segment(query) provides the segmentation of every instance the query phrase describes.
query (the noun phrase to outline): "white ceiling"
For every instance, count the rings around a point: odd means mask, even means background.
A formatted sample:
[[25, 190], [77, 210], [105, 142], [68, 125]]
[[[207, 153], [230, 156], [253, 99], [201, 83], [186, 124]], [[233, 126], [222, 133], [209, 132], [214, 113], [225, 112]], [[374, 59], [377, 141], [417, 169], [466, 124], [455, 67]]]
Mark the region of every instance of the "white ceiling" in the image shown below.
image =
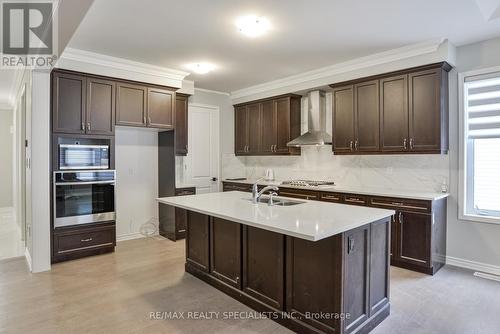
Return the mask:
[[[206, 75], [190, 75], [188, 79], [194, 80], [197, 87], [228, 92], [362, 56], [436, 38], [447, 38], [457, 46], [500, 36], [500, 19], [488, 21], [482, 13], [476, 0], [426, 0], [412, 1], [390, 0], [265, 0], [240, 1], [228, 0], [201, 1], [197, 0], [167, 1], [152, 0], [96, 0], [70, 42], [70, 47], [181, 70], [186, 63], [208, 61], [216, 64], [219, 69]], [[253, 13], [270, 18], [273, 28], [266, 36], [255, 39], [247, 38], [236, 31], [234, 21], [236, 17]]]

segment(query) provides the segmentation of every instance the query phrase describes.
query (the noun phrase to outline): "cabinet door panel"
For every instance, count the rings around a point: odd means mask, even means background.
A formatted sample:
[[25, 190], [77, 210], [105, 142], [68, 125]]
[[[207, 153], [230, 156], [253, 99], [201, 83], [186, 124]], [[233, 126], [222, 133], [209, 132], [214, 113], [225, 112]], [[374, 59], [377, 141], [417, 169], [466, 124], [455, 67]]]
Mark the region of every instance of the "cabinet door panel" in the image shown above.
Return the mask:
[[399, 224], [399, 260], [421, 266], [430, 266], [430, 257], [431, 247], [430, 245], [431, 215], [403, 212], [398, 216]]
[[176, 155], [187, 155], [188, 151], [188, 97], [183, 95], [176, 94], [176, 100], [175, 107], [176, 111], [175, 118], [175, 139]]
[[174, 105], [174, 92], [167, 90], [160, 89], [154, 88], [148, 88], [148, 102], [147, 106], [148, 114], [148, 126], [158, 128], [165, 128], [169, 129], [173, 128], [174, 120], [174, 115], [173, 111]]
[[370, 248], [370, 224], [365, 226], [349, 231], [344, 234], [346, 240], [344, 244], [346, 257], [345, 260], [345, 273], [344, 282], [348, 282], [344, 291], [344, 313], [350, 314], [350, 318], [345, 320], [345, 332], [348, 333], [355, 329], [367, 319], [370, 315], [369, 296], [369, 270]]
[[85, 118], [86, 86], [86, 78], [83, 76], [55, 72], [53, 75], [53, 109], [52, 113], [53, 121], [53, 132], [58, 133], [81, 134], [85, 133], [86, 122]]
[[210, 265], [210, 271], [212, 275], [228, 284], [237, 287], [241, 287], [241, 229], [241, 225], [233, 222], [213, 217], [212, 219], [210, 231], [210, 254], [211, 258]]
[[387, 270], [389, 267], [390, 239], [391, 229], [391, 223], [386, 221], [380, 221], [371, 224], [370, 233], [370, 246], [371, 250], [370, 261], [370, 316], [377, 312], [389, 302], [389, 296], [390, 292], [389, 286], [390, 274]]
[[243, 155], [247, 154], [246, 150], [248, 143], [248, 114], [246, 106], [235, 107], [235, 154], [239, 155]]
[[188, 210], [187, 214], [186, 255], [187, 262], [201, 270], [207, 272], [209, 271], [209, 216], [194, 212]]
[[258, 104], [253, 104], [249, 105], [247, 110], [248, 114], [248, 154], [258, 154], [260, 150], [261, 146], [261, 103], [256, 103]]
[[252, 227], [244, 227], [243, 240], [243, 290], [253, 297], [262, 301], [267, 304], [278, 309], [283, 309], [284, 305], [284, 261], [285, 239], [284, 235]]
[[261, 149], [261, 153], [266, 153], [270, 154], [274, 152], [274, 146], [277, 142], [277, 129], [276, 114], [275, 105], [274, 101], [267, 101], [262, 103], [262, 113], [261, 126], [262, 136]]
[[[317, 313], [335, 313], [342, 309], [341, 304], [342, 293], [341, 289], [342, 271], [342, 257], [338, 255], [342, 253], [342, 235], [338, 235], [314, 242], [286, 236], [286, 312], [295, 312], [302, 315], [306, 312]], [[315, 327], [326, 333], [340, 333], [340, 322], [334, 319], [323, 318], [318, 320], [304, 319], [305, 322], [310, 323]], [[317, 261], [313, 261], [309, 259], [322, 259]]]
[[87, 134], [114, 135], [115, 97], [115, 82], [93, 78], [87, 78], [87, 110], [86, 114], [87, 128]]
[[352, 152], [354, 148], [355, 132], [354, 125], [355, 121], [354, 108], [354, 90], [353, 86], [349, 86], [338, 88], [333, 90], [333, 151], [339, 153]]
[[356, 135], [355, 150], [358, 151], [375, 152], [379, 150], [380, 115], [379, 114], [379, 85], [377, 80], [355, 85], [355, 99], [356, 121]]
[[117, 87], [116, 121], [117, 126], [118, 125], [144, 127], [147, 125], [146, 118], [146, 107], [147, 103], [146, 88], [142, 86], [127, 84], [118, 82]]
[[290, 98], [283, 98], [275, 101], [276, 115], [276, 150], [275, 148], [276, 153], [289, 153], [289, 148], [286, 144], [292, 140], [290, 133], [291, 129], [290, 125], [291, 109], [291, 103]]
[[408, 94], [407, 75], [403, 75], [380, 80], [380, 95], [381, 133], [381, 147], [382, 151], [403, 151], [407, 150], [409, 144], [408, 115]]
[[411, 141], [410, 146], [410, 150], [421, 151], [435, 151], [440, 150], [441, 128], [440, 95], [440, 69], [431, 70], [414, 73], [409, 74], [409, 115], [410, 135]]

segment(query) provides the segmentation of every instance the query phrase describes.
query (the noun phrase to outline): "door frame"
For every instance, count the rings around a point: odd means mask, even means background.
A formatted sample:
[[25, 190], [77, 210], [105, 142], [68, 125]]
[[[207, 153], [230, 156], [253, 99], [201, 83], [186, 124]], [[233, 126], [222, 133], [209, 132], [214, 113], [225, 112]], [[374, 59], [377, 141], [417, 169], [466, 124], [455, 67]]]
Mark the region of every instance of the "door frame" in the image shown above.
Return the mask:
[[216, 118], [215, 122], [216, 128], [214, 132], [216, 133], [215, 144], [216, 152], [216, 176], [218, 181], [215, 186], [216, 187], [216, 191], [220, 191], [221, 187], [221, 163], [222, 159], [221, 154], [221, 143], [220, 139], [221, 135], [220, 131], [221, 127], [220, 108], [219, 106], [206, 104], [196, 103], [188, 103], [188, 144], [187, 163], [188, 179], [191, 179], [192, 174], [192, 170], [191, 168], [192, 164], [191, 160], [192, 154], [192, 122], [192, 118], [190, 114], [193, 107], [198, 108], [206, 109], [214, 113]]

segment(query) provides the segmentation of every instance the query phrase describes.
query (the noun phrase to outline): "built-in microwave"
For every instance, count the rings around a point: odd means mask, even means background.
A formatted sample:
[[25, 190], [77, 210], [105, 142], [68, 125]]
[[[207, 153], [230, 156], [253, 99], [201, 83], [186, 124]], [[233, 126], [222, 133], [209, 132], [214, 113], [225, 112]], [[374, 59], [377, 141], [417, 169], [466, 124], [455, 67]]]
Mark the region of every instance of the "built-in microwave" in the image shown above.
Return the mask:
[[69, 144], [59, 144], [59, 170], [85, 170], [108, 169], [110, 168], [110, 160], [109, 145], [91, 145]]

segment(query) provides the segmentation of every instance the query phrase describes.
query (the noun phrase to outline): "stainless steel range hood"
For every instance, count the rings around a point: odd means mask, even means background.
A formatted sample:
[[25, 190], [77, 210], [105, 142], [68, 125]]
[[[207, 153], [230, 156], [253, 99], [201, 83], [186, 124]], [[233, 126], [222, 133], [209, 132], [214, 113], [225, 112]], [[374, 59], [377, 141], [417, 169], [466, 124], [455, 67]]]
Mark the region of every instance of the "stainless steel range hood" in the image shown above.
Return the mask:
[[291, 146], [295, 147], [300, 146], [315, 145], [313, 146], [332, 145], [332, 137], [326, 130], [326, 110], [325, 93], [322, 91], [316, 90], [308, 93], [308, 131], [302, 135], [287, 143], [287, 146]]

